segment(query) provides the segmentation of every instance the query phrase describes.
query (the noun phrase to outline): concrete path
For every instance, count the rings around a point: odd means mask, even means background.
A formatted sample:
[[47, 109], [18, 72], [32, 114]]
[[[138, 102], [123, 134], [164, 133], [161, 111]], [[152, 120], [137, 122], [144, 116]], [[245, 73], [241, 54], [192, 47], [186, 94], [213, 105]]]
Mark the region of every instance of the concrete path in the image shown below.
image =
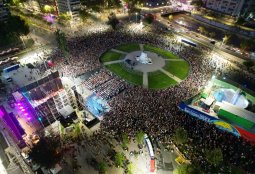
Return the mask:
[[144, 49], [144, 45], [143, 44], [139, 44], [140, 49], [143, 53]]
[[165, 61], [186, 61], [183, 59], [165, 59]]
[[116, 52], [122, 54], [127, 54], [129, 53], [119, 50], [115, 49], [111, 49], [111, 51]]
[[182, 80], [172, 74], [165, 70], [161, 68], [160, 71], [164, 73], [165, 74], [179, 83], [182, 81]]
[[143, 87], [148, 88], [148, 74], [149, 73], [145, 72], [143, 74]]
[[118, 63], [120, 63], [124, 61], [123, 59], [122, 60], [118, 60], [106, 62], [105, 61], [104, 65], [108, 65]]

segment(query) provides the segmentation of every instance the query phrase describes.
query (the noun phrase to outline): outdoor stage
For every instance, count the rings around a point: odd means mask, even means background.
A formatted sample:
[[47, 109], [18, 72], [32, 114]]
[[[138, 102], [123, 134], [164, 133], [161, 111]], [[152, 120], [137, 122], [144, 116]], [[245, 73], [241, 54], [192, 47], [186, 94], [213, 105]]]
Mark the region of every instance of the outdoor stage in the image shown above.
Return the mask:
[[88, 109], [92, 114], [98, 118], [100, 118], [104, 113], [109, 112], [110, 108], [110, 107], [107, 102], [107, 101], [103, 99], [99, 96], [95, 95], [97, 94], [93, 94], [88, 97], [87, 97], [86, 101], [86, 105]]

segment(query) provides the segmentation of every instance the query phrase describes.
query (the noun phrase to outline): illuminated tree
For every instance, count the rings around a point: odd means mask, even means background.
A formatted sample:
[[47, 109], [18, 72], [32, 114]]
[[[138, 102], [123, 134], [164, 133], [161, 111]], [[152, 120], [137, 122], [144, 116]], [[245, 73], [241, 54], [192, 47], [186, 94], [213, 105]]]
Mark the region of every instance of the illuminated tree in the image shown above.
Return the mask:
[[68, 13], [61, 13], [59, 16], [60, 20], [68, 21], [71, 20], [71, 15]]
[[230, 40], [232, 37], [230, 34], [226, 34], [223, 38], [223, 44], [229, 44]]
[[54, 7], [53, 6], [45, 5], [44, 7], [43, 5], [42, 11], [45, 13], [50, 13], [54, 12]]
[[142, 131], [140, 131], [136, 133], [135, 138], [138, 144], [138, 145], [142, 145], [144, 140], [144, 135], [146, 134]]
[[135, 174], [134, 171], [135, 166], [134, 165], [133, 163], [129, 163], [127, 166], [127, 174]]
[[169, 15], [169, 19], [170, 21], [173, 20], [173, 15]]
[[114, 157], [115, 161], [114, 159], [115, 165], [117, 167], [123, 167], [124, 165], [124, 163], [126, 159], [124, 153], [117, 152]]
[[205, 33], [206, 30], [205, 29], [203, 26], [200, 26], [198, 29], [198, 30], [201, 34]]

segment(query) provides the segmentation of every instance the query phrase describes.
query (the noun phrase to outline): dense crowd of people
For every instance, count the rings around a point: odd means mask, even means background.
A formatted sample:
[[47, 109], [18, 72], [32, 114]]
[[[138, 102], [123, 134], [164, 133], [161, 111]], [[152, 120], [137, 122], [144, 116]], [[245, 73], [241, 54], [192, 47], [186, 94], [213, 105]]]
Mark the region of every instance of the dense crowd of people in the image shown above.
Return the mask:
[[[204, 87], [214, 74], [228, 76], [238, 75], [241, 78], [249, 79], [252, 78], [249, 73], [245, 71], [242, 65], [234, 65], [218, 56], [212, 55], [210, 49], [202, 47], [196, 48], [186, 46], [179, 42], [173, 37], [161, 35], [160, 31], [156, 32], [138, 32], [123, 29], [116, 31], [109, 30], [105, 31], [103, 29], [81, 37], [70, 39], [68, 44], [70, 51], [70, 55], [66, 61], [60, 53], [54, 55], [53, 60], [58, 70], [65, 76], [77, 77], [78, 76], [96, 69], [104, 69], [99, 59], [100, 55], [109, 49], [117, 45], [125, 43], [141, 43], [155, 45], [178, 55], [188, 61], [191, 66], [190, 74], [186, 79], [176, 86], [167, 89], [155, 91], [146, 89], [139, 86], [134, 86], [126, 84], [127, 82], [122, 81], [118, 84], [112, 84], [110, 90], [118, 89], [122, 84], [125, 90], [117, 95], [117, 93], [111, 96], [112, 97], [108, 102], [111, 107], [110, 112], [106, 113], [101, 123], [102, 131], [108, 132], [113, 135], [121, 135], [122, 132], [126, 132], [130, 136], [134, 136], [137, 131], [142, 130], [149, 134], [153, 140], [161, 142], [168, 143], [173, 140], [173, 135], [177, 127], [182, 127], [186, 129], [188, 133], [189, 141], [188, 153], [186, 154], [194, 163], [198, 163], [208, 174], [212, 166], [205, 159], [204, 153], [206, 149], [220, 148], [223, 153], [224, 165], [238, 166], [243, 169], [248, 173], [254, 173], [255, 157], [254, 159], [255, 149], [248, 141], [218, 129], [212, 124], [194, 118], [179, 110], [178, 105], [181, 101], [185, 100], [197, 94], [202, 87]], [[96, 88], [99, 83], [102, 88], [97, 88], [97, 92], [102, 94], [104, 82], [109, 83], [112, 81], [103, 81], [109, 77], [104, 72], [102, 73], [95, 74], [86, 82], [92, 88]], [[107, 90], [107, 95], [112, 92]], [[111, 82], [116, 83], [116, 80]]]

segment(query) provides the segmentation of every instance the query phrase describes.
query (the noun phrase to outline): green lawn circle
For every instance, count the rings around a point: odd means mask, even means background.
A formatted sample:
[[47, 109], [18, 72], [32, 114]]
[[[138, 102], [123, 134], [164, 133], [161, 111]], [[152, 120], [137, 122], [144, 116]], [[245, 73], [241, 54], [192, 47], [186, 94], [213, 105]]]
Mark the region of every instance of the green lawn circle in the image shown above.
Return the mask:
[[[100, 59], [101, 63], [103, 63], [106, 68], [118, 76], [133, 84], [138, 85], [143, 85], [143, 73], [138, 71], [133, 70], [127, 67], [124, 62], [119, 62], [117, 61], [125, 58], [125, 53], [130, 53], [134, 51], [140, 51], [140, 46], [136, 43], [131, 43], [129, 44], [125, 44], [119, 45], [107, 51], [101, 55]], [[145, 44], [143, 47], [144, 51], [148, 51], [153, 52], [157, 54], [166, 59], [166, 63], [163, 69], [168, 72], [175, 76], [181, 80], [183, 80], [189, 75], [190, 66], [188, 62], [176, 55], [170, 52], [155, 46]], [[159, 70], [152, 72], [148, 73], [148, 89], [162, 89], [170, 87], [180, 83], [175, 80]], [[106, 63], [112, 61], [116, 61], [118, 63], [108, 64]], [[121, 52], [116, 52], [115, 50], [119, 50]]]

